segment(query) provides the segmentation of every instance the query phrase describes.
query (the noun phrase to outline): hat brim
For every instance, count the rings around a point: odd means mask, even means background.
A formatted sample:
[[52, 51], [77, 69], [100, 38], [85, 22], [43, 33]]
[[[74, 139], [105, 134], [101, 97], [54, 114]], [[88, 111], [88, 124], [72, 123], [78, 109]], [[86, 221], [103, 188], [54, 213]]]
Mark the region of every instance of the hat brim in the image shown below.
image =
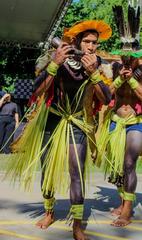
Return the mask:
[[99, 40], [106, 40], [110, 38], [112, 34], [112, 30], [110, 26], [103, 21], [101, 20], [88, 20], [86, 21], [80, 22], [80, 23], [75, 25], [69, 29], [67, 31], [67, 28], [65, 34], [64, 32], [64, 37], [66, 37], [71, 38], [71, 39], [76, 37], [79, 33], [89, 30], [94, 30], [98, 32], [99, 36]]

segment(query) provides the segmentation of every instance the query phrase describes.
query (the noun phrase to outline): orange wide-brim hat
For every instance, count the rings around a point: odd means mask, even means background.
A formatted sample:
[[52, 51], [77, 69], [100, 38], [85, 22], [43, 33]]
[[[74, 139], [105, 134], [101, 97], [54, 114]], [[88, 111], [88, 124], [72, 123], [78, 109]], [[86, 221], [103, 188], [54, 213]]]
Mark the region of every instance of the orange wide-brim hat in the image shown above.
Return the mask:
[[99, 40], [106, 40], [110, 38], [112, 34], [112, 30], [110, 26], [108, 24], [101, 20], [86, 20], [74, 25], [70, 28], [69, 29], [65, 29], [64, 33], [64, 37], [67, 38], [71, 39], [75, 38], [78, 34], [88, 30], [94, 30], [98, 32], [99, 36]]

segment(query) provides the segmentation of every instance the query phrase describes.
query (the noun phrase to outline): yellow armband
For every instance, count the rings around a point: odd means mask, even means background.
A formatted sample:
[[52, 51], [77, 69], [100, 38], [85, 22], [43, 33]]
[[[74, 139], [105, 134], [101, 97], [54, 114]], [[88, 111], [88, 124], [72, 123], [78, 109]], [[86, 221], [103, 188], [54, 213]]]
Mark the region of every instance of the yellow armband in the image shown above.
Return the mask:
[[119, 76], [114, 80], [114, 82], [113, 83], [115, 88], [117, 89], [120, 88], [123, 83], [123, 82]]
[[46, 69], [49, 74], [53, 76], [56, 76], [58, 68], [59, 68], [59, 65], [57, 64], [53, 61], [50, 61], [52, 62], [48, 65], [47, 69]]
[[133, 90], [135, 90], [138, 86], [139, 84], [137, 80], [132, 77], [128, 82], [128, 83]]
[[99, 71], [97, 71], [93, 73], [90, 75], [90, 79], [94, 85], [95, 84], [96, 84], [101, 81], [100, 76], [100, 75]]

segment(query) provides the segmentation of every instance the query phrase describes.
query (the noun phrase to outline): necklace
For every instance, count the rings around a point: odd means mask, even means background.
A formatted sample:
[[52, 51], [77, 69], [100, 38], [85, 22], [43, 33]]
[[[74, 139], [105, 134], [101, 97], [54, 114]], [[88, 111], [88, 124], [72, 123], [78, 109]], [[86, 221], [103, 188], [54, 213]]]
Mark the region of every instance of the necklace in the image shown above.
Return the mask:
[[77, 70], [81, 69], [82, 65], [82, 63], [73, 59], [74, 58], [68, 58], [66, 61], [67, 64], [73, 69]]

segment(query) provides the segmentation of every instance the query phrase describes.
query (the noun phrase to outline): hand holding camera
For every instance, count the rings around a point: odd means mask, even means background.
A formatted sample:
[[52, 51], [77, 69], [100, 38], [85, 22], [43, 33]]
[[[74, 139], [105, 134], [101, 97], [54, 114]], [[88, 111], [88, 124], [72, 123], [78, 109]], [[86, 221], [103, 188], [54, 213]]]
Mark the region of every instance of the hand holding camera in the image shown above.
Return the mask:
[[56, 48], [57, 48], [55, 55], [53, 58], [53, 59], [56, 63], [60, 65], [68, 58], [74, 57], [77, 56], [83, 56], [84, 53], [76, 48], [72, 45], [67, 44], [69, 43], [63, 42], [58, 37], [54, 37], [56, 38], [53, 38], [52, 42], [52, 46]]
[[120, 75], [122, 81], [127, 81], [131, 78], [133, 73], [131, 68], [128, 69], [123, 66], [123, 68], [119, 71], [119, 75]]
[[63, 64], [66, 59], [72, 56], [72, 54], [70, 54], [70, 52], [72, 49], [72, 47], [66, 43], [63, 42], [57, 49], [53, 58], [53, 60], [56, 64], [60, 65]]
[[129, 80], [132, 76], [133, 72], [132, 71], [132, 64], [133, 60], [132, 62], [133, 58], [130, 56], [123, 56], [121, 57], [123, 66], [119, 73], [122, 80], [125, 81]]

